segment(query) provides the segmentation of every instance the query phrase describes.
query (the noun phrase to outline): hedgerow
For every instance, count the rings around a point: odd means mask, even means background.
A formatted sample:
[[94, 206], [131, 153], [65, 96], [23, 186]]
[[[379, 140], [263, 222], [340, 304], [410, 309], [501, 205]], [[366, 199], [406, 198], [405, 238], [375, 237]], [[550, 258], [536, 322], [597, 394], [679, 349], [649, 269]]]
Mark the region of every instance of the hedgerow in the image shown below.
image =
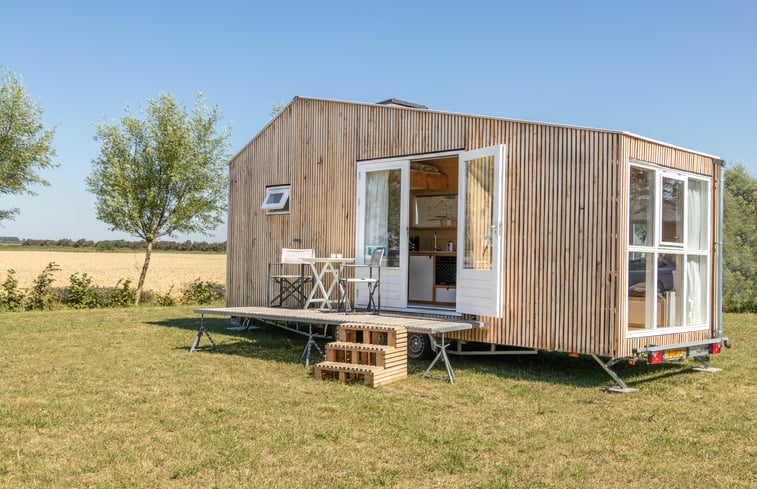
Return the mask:
[[[114, 287], [101, 287], [93, 285], [93, 278], [87, 274], [73, 273], [69, 278], [68, 287], [53, 287], [54, 275], [61, 268], [55, 263], [51, 261], [36, 278], [28, 291], [19, 287], [19, 281], [14, 269], [7, 270], [7, 276], [0, 286], [0, 312], [12, 312], [36, 310], [47, 310], [59, 307], [78, 309], [130, 307], [135, 303], [136, 290], [129, 279], [119, 279]], [[166, 306], [173, 306], [180, 302], [184, 304], [206, 304], [223, 300], [226, 291], [222, 284], [214, 283], [197, 278], [183, 289], [178, 300], [171, 295], [173, 285], [166, 294], [144, 293], [142, 303]]]

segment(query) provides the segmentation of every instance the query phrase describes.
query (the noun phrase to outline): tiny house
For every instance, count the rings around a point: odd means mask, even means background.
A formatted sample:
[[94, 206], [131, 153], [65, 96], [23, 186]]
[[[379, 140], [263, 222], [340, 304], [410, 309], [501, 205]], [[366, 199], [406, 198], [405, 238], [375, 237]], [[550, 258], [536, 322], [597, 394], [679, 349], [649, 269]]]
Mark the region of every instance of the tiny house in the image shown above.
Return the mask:
[[[463, 315], [487, 322], [486, 327], [455, 334], [458, 341], [622, 358], [665, 346], [679, 350], [695, 344], [707, 349], [720, 344], [720, 290], [721, 159], [626, 132], [441, 112], [393, 99], [378, 104], [295, 98], [230, 161], [227, 291], [228, 306], [266, 306], [266, 268], [285, 247], [314, 248], [319, 255], [341, 253], [362, 263], [376, 246], [386, 249], [381, 278], [381, 309]], [[356, 292], [355, 303], [367, 300]]]

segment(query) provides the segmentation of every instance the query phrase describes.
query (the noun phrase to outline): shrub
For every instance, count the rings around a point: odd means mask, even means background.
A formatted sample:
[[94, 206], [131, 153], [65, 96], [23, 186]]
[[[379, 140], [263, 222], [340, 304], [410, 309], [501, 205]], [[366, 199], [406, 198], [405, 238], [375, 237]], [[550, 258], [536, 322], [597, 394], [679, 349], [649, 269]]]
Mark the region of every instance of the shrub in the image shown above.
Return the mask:
[[173, 289], [173, 285], [165, 295], [156, 294], [154, 298], [154, 302], [161, 306], [167, 307], [176, 305], [176, 300], [170, 295]]
[[104, 294], [97, 288], [92, 285], [92, 278], [85, 273], [80, 277], [77, 272], [70, 276], [70, 284], [67, 297], [65, 302], [69, 306], [75, 309], [96, 308], [104, 305]]
[[207, 304], [221, 300], [225, 295], [225, 291], [223, 285], [213, 283], [209, 281], [203, 281], [197, 278], [189, 285], [183, 289], [181, 299], [181, 304]]
[[52, 293], [51, 285], [54, 280], [52, 273], [61, 269], [55, 262], [50, 262], [43, 271], [34, 281], [27, 300], [25, 308], [28, 310], [48, 310], [52, 308], [54, 297]]
[[14, 268], [7, 270], [7, 277], [2, 286], [2, 290], [0, 293], [0, 311], [23, 311], [25, 295], [23, 291], [18, 288], [18, 280], [16, 277]]
[[128, 279], [120, 279], [112, 291], [111, 291], [109, 303], [111, 307], [128, 307], [135, 303], [134, 302], [136, 297], [136, 289], [130, 288], [131, 281]]

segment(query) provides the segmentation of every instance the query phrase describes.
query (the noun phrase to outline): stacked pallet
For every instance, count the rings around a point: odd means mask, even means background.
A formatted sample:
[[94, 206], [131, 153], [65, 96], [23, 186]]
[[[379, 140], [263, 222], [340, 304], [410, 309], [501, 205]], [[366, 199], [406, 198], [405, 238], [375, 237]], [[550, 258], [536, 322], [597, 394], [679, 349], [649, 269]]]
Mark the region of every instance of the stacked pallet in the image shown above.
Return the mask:
[[361, 380], [370, 387], [377, 387], [407, 378], [407, 330], [403, 327], [380, 325], [341, 324], [337, 332], [337, 341], [326, 344], [326, 360], [314, 366], [314, 377], [321, 380], [336, 378], [344, 382]]

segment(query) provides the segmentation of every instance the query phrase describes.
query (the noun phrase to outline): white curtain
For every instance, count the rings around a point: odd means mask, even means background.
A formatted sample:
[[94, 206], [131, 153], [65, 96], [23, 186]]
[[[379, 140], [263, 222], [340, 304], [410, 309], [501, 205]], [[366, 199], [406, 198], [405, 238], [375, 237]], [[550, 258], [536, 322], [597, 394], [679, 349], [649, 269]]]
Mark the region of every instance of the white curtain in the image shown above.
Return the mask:
[[370, 258], [368, 248], [374, 249], [377, 245], [387, 247], [388, 211], [389, 204], [388, 199], [388, 191], [390, 170], [384, 170], [382, 171], [369, 172], [366, 174], [365, 217], [365, 237], [364, 263]]
[[[687, 325], [700, 325], [706, 323], [707, 289], [707, 256], [688, 255], [686, 264], [687, 297], [686, 301], [687, 317]], [[687, 247], [692, 249], [703, 250], [707, 249], [707, 182], [689, 178], [688, 189]]]
[[707, 199], [706, 182], [690, 179], [688, 189], [688, 226], [687, 247], [700, 250], [706, 249], [707, 231]]
[[707, 304], [706, 289], [706, 277], [704, 275], [707, 271], [707, 256], [689, 256], [686, 265], [687, 293], [687, 325], [692, 326], [706, 324], [706, 308]]

